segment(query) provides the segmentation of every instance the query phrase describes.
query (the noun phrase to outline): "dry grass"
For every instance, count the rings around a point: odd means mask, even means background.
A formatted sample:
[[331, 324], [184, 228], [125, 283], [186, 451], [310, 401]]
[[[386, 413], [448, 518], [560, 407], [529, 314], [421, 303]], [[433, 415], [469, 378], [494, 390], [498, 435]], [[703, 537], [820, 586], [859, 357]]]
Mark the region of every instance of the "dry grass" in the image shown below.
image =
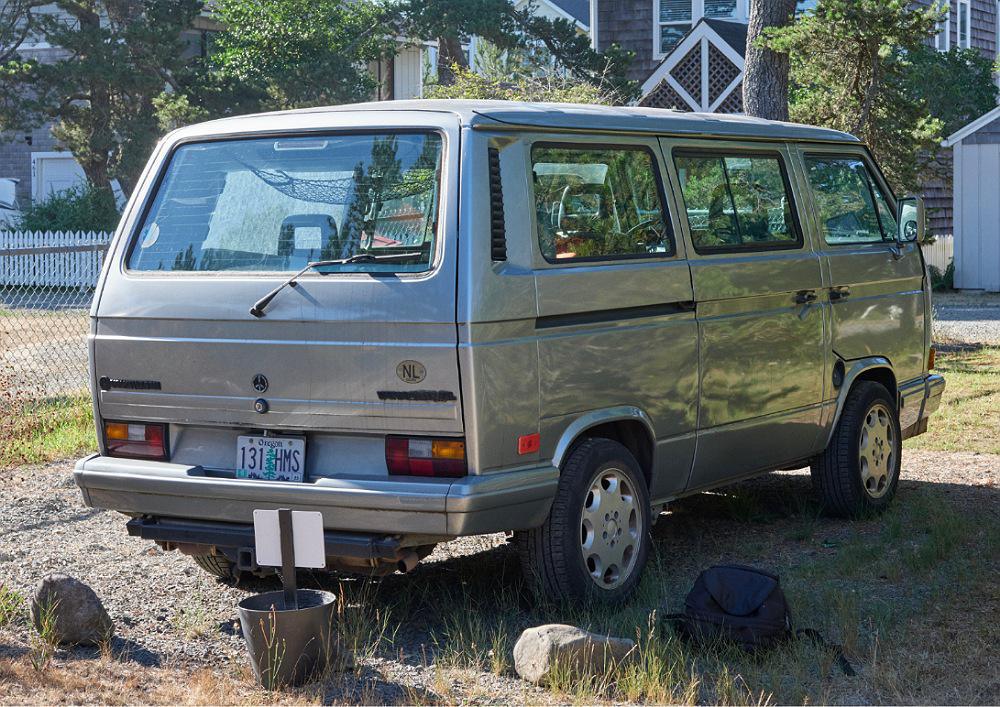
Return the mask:
[[318, 696], [307, 692], [291, 691], [280, 693], [269, 693], [254, 687], [251, 681], [228, 670], [217, 671], [204, 668], [191, 671], [180, 668], [147, 667], [112, 658], [98, 658], [93, 660], [74, 660], [70, 662], [55, 662], [42, 672], [37, 672], [22, 660], [0, 659], [0, 694], [4, 703], [65, 704], [102, 704], [125, 705], [129, 704], [198, 705], [272, 704], [319, 704]]
[[[0, 657], [0, 703], [299, 704], [406, 702], [416, 704], [459, 703], [653, 703], [664, 704], [947, 703], [999, 703], [1000, 687], [995, 658], [1000, 639], [996, 577], [1000, 575], [1000, 492], [997, 487], [1000, 457], [988, 457], [981, 476], [954, 479], [948, 474], [973, 455], [941, 454], [942, 469], [928, 455], [916, 475], [906, 463], [896, 504], [882, 516], [851, 522], [825, 518], [810, 497], [808, 477], [801, 472], [777, 474], [676, 502], [654, 529], [654, 551], [635, 600], [624, 606], [604, 608], [539, 605], [524, 585], [514, 553], [505, 545], [417, 568], [410, 576], [389, 576], [380, 582], [338, 581], [338, 628], [345, 644], [359, 655], [358, 668], [301, 689], [269, 692], [256, 688], [247, 666], [142, 665], [110, 645], [95, 655], [55, 649], [41, 669], [32, 668], [30, 629], [21, 599], [0, 588], [0, 645], [23, 646]], [[759, 655], [748, 655], [723, 644], [702, 650], [681, 642], [658, 618], [678, 608], [699, 570], [720, 562], [739, 562], [771, 568], [780, 574], [798, 626], [815, 628], [846, 649], [859, 675], [842, 676], [830, 651], [798, 641]], [[981, 348], [941, 353], [938, 367], [948, 378], [947, 396], [928, 433], [908, 443], [908, 448], [1000, 452], [1000, 348]], [[510, 653], [522, 629], [547, 622], [571, 623], [587, 629], [637, 640], [639, 663], [586, 679], [560, 670], [544, 693], [515, 680]], [[211, 628], [194, 595], [176, 614], [174, 629], [185, 635], [207, 635]], [[420, 673], [420, 681], [404, 680], [392, 665]], [[403, 655], [401, 644], [425, 646], [419, 655]], [[388, 682], [397, 685], [395, 694], [383, 691]]]
[[957, 345], [942, 348], [937, 357], [936, 371], [946, 377], [946, 388], [941, 406], [930, 421], [930, 433], [915, 438], [907, 442], [908, 448], [950, 451], [969, 451], [994, 454], [1000, 454], [1000, 363], [1000, 347], [986, 347]]
[[[599, 632], [634, 638], [638, 643], [638, 664], [588, 678], [557, 669], [549, 688], [555, 701], [586, 704], [594, 702], [677, 704], [788, 704], [866, 701], [879, 703], [996, 702], [1000, 693], [987, 647], [1000, 643], [1000, 629], [988, 617], [998, 604], [993, 584], [998, 570], [995, 490], [983, 489], [982, 498], [953, 496], [953, 489], [916, 483], [887, 515], [856, 523], [818, 519], [813, 510], [789, 499], [808, 490], [802, 474], [783, 474], [732, 490], [756, 500], [726, 503], [726, 495], [704, 496], [681, 502], [658, 526], [656, 551], [635, 601], [627, 606], [586, 610], [572, 607], [534, 607], [511, 595], [510, 583], [494, 581], [507, 567], [478, 564], [483, 581], [466, 575], [460, 591], [436, 584], [428, 591], [441, 600], [437, 655], [449, 664], [489, 671], [484, 645], [508, 655], [521, 628], [546, 621], [566, 622]], [[834, 654], [807, 642], [796, 642], [753, 657], [723, 644], [702, 650], [682, 642], [656, 619], [659, 613], [676, 610], [697, 569], [719, 561], [743, 561], [778, 570], [799, 626], [817, 628], [829, 639], [843, 645], [859, 673], [853, 679], [840, 674]], [[933, 625], [965, 630], [960, 648], [940, 641]], [[756, 504], [756, 521], [744, 520], [750, 504]], [[802, 533], [800, 523], [814, 530]]]
[[[95, 431], [91, 398], [87, 393], [68, 397], [38, 399], [21, 397], [14, 400], [0, 394], [0, 401], [4, 406], [0, 414], [0, 470], [25, 464], [39, 463], [71, 457], [96, 448]], [[0, 390], [4, 389], [0, 380]]]
[[[604, 608], [539, 605], [523, 585], [514, 552], [502, 545], [474, 554], [419, 566], [411, 576], [389, 576], [380, 582], [340, 581], [338, 627], [346, 643], [356, 647], [360, 662], [355, 672], [333, 674], [306, 688], [268, 693], [255, 687], [245, 665], [141, 667], [125, 652], [104, 649], [98, 655], [57, 650], [49, 667], [36, 672], [27, 653], [0, 660], [0, 703], [60, 702], [180, 704], [343, 703], [656, 703], [660, 704], [951, 703], [996, 703], [1000, 695], [993, 658], [1000, 634], [995, 618], [1000, 603], [994, 587], [1000, 564], [996, 479], [979, 486], [948, 483], [946, 474], [932, 480], [905, 479], [896, 503], [885, 515], [853, 523], [824, 518], [808, 499], [809, 480], [803, 473], [782, 473], [676, 503], [654, 529], [655, 551], [635, 600], [625, 606]], [[748, 655], [723, 644], [700, 650], [679, 640], [658, 618], [665, 612], [676, 611], [700, 568], [731, 560], [767, 567], [780, 573], [797, 625], [815, 628], [847, 649], [859, 675], [842, 676], [831, 653], [808, 642], [793, 643], [759, 655]], [[640, 662], [587, 679], [564, 671], [541, 693], [516, 680], [511, 663], [513, 643], [524, 628], [546, 622], [572, 623], [599, 632], [635, 638]], [[419, 655], [400, 655], [398, 627], [426, 646]], [[417, 682], [402, 681], [389, 664], [409, 666], [423, 675]], [[12, 628], [20, 635], [29, 631], [23, 611]], [[383, 691], [390, 682], [398, 685], [395, 693]]]

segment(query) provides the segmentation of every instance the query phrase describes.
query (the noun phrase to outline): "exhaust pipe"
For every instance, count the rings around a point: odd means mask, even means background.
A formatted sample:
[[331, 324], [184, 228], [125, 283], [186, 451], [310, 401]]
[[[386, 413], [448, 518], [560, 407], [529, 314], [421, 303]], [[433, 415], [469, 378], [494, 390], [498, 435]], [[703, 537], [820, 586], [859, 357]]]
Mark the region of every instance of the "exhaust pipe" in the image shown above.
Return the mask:
[[419, 562], [420, 558], [416, 552], [411, 550], [401, 556], [396, 565], [398, 571], [405, 574], [414, 569]]

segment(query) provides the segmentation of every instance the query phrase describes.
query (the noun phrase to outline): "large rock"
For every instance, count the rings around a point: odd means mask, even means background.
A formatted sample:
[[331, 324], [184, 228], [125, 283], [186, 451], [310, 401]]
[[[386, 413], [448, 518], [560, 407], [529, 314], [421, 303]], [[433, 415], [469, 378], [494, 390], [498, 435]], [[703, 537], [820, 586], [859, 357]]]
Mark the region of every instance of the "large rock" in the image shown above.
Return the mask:
[[540, 684], [547, 681], [555, 665], [572, 670], [574, 674], [587, 676], [600, 674], [612, 667], [634, 660], [636, 656], [634, 641], [594, 634], [572, 626], [559, 624], [550, 624], [527, 629], [520, 636], [513, 650], [515, 669], [522, 678], [536, 684]]
[[[31, 616], [36, 630], [43, 635], [47, 630], [50, 635], [43, 637], [60, 644], [95, 645], [110, 638], [113, 634], [113, 623], [99, 598], [89, 586], [65, 574], [54, 573], [44, 576], [36, 588], [31, 606]], [[42, 626], [47, 613], [50, 618], [49, 627]]]

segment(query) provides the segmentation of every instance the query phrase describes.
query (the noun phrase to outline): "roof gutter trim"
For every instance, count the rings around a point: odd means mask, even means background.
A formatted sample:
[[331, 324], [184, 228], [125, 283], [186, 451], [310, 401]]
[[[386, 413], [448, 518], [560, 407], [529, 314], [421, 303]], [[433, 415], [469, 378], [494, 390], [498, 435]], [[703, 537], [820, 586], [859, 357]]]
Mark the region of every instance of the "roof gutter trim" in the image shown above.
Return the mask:
[[831, 136], [827, 138], [789, 135], [769, 136], [733, 133], [723, 133], [712, 131], [676, 129], [645, 129], [639, 128], [623, 129], [575, 127], [565, 127], [550, 125], [543, 126], [506, 121], [476, 112], [476, 115], [490, 119], [494, 124], [471, 122], [472, 130], [522, 132], [545, 132], [616, 135], [651, 136], [720, 139], [733, 141], [746, 140], [781, 143], [788, 142], [804, 142], [822, 144], [855, 145], [864, 145], [861, 140], [853, 136], [841, 138]]

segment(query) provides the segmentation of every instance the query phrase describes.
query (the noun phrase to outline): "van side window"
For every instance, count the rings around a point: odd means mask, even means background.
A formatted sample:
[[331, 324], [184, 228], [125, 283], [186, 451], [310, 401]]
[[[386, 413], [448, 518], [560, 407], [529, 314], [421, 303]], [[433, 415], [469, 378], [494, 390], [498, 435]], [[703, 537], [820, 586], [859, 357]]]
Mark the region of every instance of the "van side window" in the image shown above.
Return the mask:
[[652, 153], [644, 147], [614, 146], [582, 147], [540, 143], [532, 148], [532, 173], [538, 238], [542, 254], [550, 262], [568, 259], [610, 259], [674, 254], [674, 245], [670, 226], [663, 204], [657, 169]]
[[807, 156], [806, 162], [809, 179], [818, 208], [825, 242], [832, 245], [874, 243], [894, 240], [897, 228], [896, 221], [885, 195], [878, 184], [874, 181], [864, 161], [855, 157]]
[[675, 153], [674, 158], [681, 185], [694, 247], [697, 252], [714, 252], [799, 247], [802, 240], [793, 215], [791, 191], [781, 159], [776, 155], [755, 155], [696, 153], [681, 151]]

